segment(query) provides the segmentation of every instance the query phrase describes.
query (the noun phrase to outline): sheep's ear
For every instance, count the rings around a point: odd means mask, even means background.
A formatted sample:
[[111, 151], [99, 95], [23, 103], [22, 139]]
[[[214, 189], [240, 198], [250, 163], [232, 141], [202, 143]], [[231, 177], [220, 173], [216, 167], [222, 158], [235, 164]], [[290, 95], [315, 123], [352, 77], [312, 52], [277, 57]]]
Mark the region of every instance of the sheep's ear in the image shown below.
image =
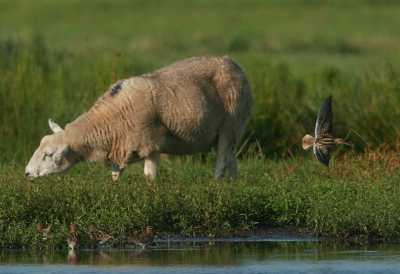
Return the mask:
[[52, 119], [49, 119], [49, 125], [50, 127], [53, 131], [55, 133], [63, 131], [63, 129], [57, 124], [52, 121]]
[[61, 166], [62, 162], [63, 159], [65, 155], [68, 151], [69, 150], [69, 146], [67, 145], [65, 145], [61, 147], [57, 152], [53, 154], [53, 159], [54, 163], [58, 166]]

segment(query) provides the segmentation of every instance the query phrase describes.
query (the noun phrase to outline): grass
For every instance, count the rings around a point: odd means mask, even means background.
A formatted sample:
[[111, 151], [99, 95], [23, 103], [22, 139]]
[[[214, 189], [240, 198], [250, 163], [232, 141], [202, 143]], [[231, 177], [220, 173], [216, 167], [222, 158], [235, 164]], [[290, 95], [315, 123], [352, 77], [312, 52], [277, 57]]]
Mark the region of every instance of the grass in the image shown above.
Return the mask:
[[57, 2], [43, 0], [33, 3], [27, 0], [3, 0], [0, 7], [0, 19], [3, 35], [12, 37], [17, 35], [29, 39], [32, 33], [41, 33], [48, 38], [48, 44], [53, 48], [63, 48], [69, 51], [84, 51], [88, 48], [94, 51], [115, 50], [125, 51], [134, 49], [142, 53], [153, 62], [160, 62], [164, 64], [193, 55], [237, 53], [255, 52], [292, 54], [305, 52], [312, 56], [315, 51], [329, 53], [389, 53], [396, 47], [396, 37], [400, 21], [398, 14], [400, 8], [397, 1], [379, 0], [337, 0], [323, 3], [311, 0], [288, 0], [284, 2], [277, 0], [253, 0], [249, 3], [241, 0], [194, 1], [188, 2], [183, 0], [161, 1], [132, 1], [120, 0], [112, 3], [106, 0], [72, 1], [62, 0]]
[[56, 1], [43, 0], [33, 4], [28, 0], [5, 1], [0, 4], [0, 21], [2, 28], [0, 43], [0, 166], [25, 165], [42, 136], [49, 133], [46, 121], [51, 118], [63, 126], [90, 108], [98, 97], [116, 80], [153, 71], [171, 62], [192, 56], [229, 54], [244, 70], [248, 76], [255, 98], [254, 111], [243, 140], [249, 139], [249, 146], [257, 141], [264, 154], [270, 157], [295, 155], [301, 151], [299, 141], [305, 133], [312, 133], [319, 107], [325, 98], [332, 94], [335, 121], [334, 132], [339, 138], [347, 136], [358, 152], [389, 142], [394, 150], [400, 131], [399, 116], [400, 62], [398, 32], [400, 6], [396, 1], [386, 0], [350, 1], [338, 0], [321, 5], [318, 1], [292, 0], [282, 3], [276, 0], [244, 2], [240, 0], [228, 1], [188, 1], [176, 0], [167, 2], [149, 1], [118, 1], [112, 4], [104, 0], [78, 1]]
[[[5, 0], [0, 3], [0, 179], [2, 192], [0, 202], [0, 247], [41, 247], [34, 228], [36, 221], [55, 224], [56, 232], [46, 245], [56, 247], [64, 246], [68, 223], [76, 222], [85, 229], [93, 220], [118, 235], [137, 232], [149, 222], [165, 233], [186, 235], [234, 235], [258, 227], [303, 226], [319, 235], [354, 237], [362, 235], [395, 239], [398, 235], [398, 139], [400, 135], [400, 63], [398, 31], [400, 6], [397, 0], [332, 1], [323, 4], [314, 0], [262, 1], [181, 1], [102, 1], [49, 1]], [[253, 114], [240, 145], [241, 177], [237, 182], [216, 183], [210, 180], [216, 156], [210, 155], [205, 164], [194, 155], [177, 160], [165, 159], [157, 182], [149, 183], [143, 179], [141, 170], [134, 168], [117, 184], [110, 182], [109, 174], [99, 165], [81, 165], [68, 174], [28, 182], [23, 176], [23, 170], [42, 137], [50, 132], [46, 121], [51, 118], [63, 126], [90, 108], [98, 97], [116, 80], [149, 72], [180, 59], [206, 54], [211, 55], [229, 54], [245, 71], [249, 79], [255, 99]], [[320, 104], [333, 94], [334, 134], [355, 145], [355, 151], [345, 147], [336, 150], [334, 164], [330, 170], [324, 170], [311, 153], [302, 151], [299, 140], [307, 133], [312, 133]]]
[[[179, 235], [187, 237], [226, 237], [247, 235], [258, 228], [281, 227], [299, 227], [312, 232], [318, 236], [397, 239], [400, 233], [399, 219], [400, 199], [397, 194], [399, 187], [399, 153], [378, 150], [362, 154], [348, 154], [340, 159], [335, 157], [329, 170], [317, 162], [303, 159], [282, 161], [253, 157], [244, 158], [240, 163], [240, 178], [236, 181], [224, 181], [218, 184], [210, 179], [215, 155], [211, 154], [203, 163], [196, 156], [183, 159], [163, 159], [158, 178], [153, 182], [145, 181], [140, 164], [134, 165], [118, 183], [112, 182], [109, 170], [99, 165], [82, 164], [69, 173], [29, 181], [22, 177], [22, 172], [4, 171], [0, 177], [0, 248], [61, 248], [66, 246], [69, 224], [75, 222], [83, 231], [87, 231], [90, 223], [95, 222], [102, 228], [116, 235], [115, 245], [120, 243], [122, 237], [142, 231], [146, 225], [153, 225], [161, 235]], [[36, 225], [38, 221], [48, 224], [53, 224], [55, 228], [48, 241], [43, 243], [36, 233]], [[84, 242], [89, 243], [88, 235], [83, 233]]]
[[[244, 69], [252, 86], [255, 102], [253, 113], [243, 139], [250, 141], [244, 152], [256, 141], [268, 157], [295, 155], [301, 151], [300, 140], [307, 133], [312, 133], [319, 108], [324, 99], [333, 93], [334, 134], [339, 137], [348, 137], [348, 141], [354, 144], [357, 151], [361, 152], [368, 148], [376, 148], [386, 142], [394, 149], [400, 132], [400, 124], [397, 117], [400, 113], [400, 98], [398, 94], [400, 87], [400, 61], [389, 62], [379, 71], [367, 70], [360, 76], [349, 75], [336, 67], [327, 67], [304, 78], [296, 74], [293, 67], [283, 61], [276, 64], [266, 59], [255, 59], [250, 57], [240, 64]], [[145, 62], [138, 54], [106, 53], [99, 55], [81, 54], [73, 55], [48, 49], [42, 36], [36, 36], [29, 42], [6, 40], [0, 43], [0, 106], [2, 111], [0, 118], [0, 164], [25, 165], [42, 137], [50, 132], [46, 121], [51, 118], [62, 126], [73, 120], [91, 107], [98, 97], [116, 80], [153, 71], [153, 65]]]

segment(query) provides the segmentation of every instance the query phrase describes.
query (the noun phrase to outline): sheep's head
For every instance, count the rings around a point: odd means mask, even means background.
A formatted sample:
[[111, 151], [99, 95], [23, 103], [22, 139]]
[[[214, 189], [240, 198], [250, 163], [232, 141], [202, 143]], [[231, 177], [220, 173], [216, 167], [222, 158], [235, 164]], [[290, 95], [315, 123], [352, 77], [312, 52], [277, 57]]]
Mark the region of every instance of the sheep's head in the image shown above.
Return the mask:
[[25, 175], [31, 179], [41, 176], [48, 175], [64, 171], [69, 169], [77, 162], [77, 158], [75, 153], [71, 151], [68, 144], [63, 139], [63, 130], [60, 126], [55, 123], [50, 119], [49, 124], [54, 133], [53, 135], [48, 135], [43, 137], [41, 141], [39, 146], [34, 153], [27, 166], [25, 171]]

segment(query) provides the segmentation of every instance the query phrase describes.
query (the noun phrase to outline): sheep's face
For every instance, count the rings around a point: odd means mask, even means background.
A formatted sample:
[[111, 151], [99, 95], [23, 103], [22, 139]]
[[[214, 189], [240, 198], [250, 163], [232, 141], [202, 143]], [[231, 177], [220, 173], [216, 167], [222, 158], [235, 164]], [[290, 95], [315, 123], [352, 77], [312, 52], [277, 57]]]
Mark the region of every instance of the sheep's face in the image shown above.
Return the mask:
[[[76, 162], [76, 157], [74, 152], [70, 151], [69, 145], [63, 142], [63, 130], [59, 126], [55, 127], [53, 121], [50, 121], [50, 125], [55, 133], [52, 135], [48, 135], [42, 138], [39, 148], [37, 148], [29, 162], [26, 168], [25, 173], [26, 176], [31, 179], [41, 176], [48, 175], [64, 171], [68, 169], [73, 166]], [[52, 122], [54, 125], [52, 127]]]
[[62, 145], [57, 144], [57, 136], [53, 135], [49, 135], [42, 138], [39, 148], [35, 151], [26, 168], [25, 173], [29, 178], [33, 178], [44, 175], [48, 174], [52, 174], [60, 171], [64, 152], [65, 148], [59, 149]]

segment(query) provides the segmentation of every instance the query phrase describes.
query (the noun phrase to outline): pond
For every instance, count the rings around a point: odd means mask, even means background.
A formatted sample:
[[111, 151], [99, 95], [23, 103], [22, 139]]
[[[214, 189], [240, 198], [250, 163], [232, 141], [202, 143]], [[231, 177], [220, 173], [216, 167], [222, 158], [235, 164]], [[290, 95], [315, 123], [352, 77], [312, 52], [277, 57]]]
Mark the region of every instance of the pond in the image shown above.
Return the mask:
[[76, 252], [68, 250], [0, 250], [0, 273], [133, 273], [231, 273], [377, 273], [400, 273], [400, 244], [388, 243], [361, 244], [359, 243], [328, 240], [265, 240], [233, 239], [227, 240], [205, 239], [183, 239], [171, 241], [159, 241], [145, 249], [126, 248], [122, 249], [111, 248], [83, 249]]

